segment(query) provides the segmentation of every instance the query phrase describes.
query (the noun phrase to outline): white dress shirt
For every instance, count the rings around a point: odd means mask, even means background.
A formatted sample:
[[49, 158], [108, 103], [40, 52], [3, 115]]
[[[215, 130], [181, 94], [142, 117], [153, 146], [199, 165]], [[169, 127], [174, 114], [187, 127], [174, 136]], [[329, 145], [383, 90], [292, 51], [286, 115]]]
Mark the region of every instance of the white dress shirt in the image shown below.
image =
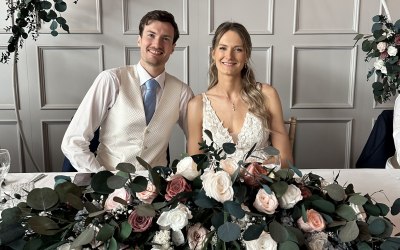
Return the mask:
[[[64, 154], [70, 161], [73, 166], [79, 171], [86, 171], [97, 172], [104, 169], [98, 162], [89, 148], [90, 141], [93, 137], [95, 132], [107, 116], [108, 112], [113, 106], [118, 96], [120, 83], [113, 71], [105, 70], [99, 74], [85, 96], [77, 110], [64, 136], [61, 147]], [[186, 114], [188, 101], [193, 97], [193, 93], [188, 85], [181, 93], [179, 119], [178, 123], [187, 137], [187, 123]], [[152, 78], [144, 68], [138, 62], [137, 67], [143, 99], [145, 92], [145, 82]], [[158, 82], [160, 86], [157, 90], [157, 106], [163, 91], [165, 79], [165, 71], [158, 76], [154, 78]]]

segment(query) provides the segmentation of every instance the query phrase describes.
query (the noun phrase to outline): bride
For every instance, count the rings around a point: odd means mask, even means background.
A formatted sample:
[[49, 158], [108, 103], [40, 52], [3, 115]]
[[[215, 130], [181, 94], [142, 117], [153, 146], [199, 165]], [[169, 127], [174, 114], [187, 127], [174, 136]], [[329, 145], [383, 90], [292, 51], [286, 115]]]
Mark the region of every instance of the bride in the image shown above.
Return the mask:
[[211, 65], [209, 71], [210, 86], [206, 92], [196, 96], [188, 103], [188, 143], [187, 148], [190, 155], [202, 153], [199, 148], [199, 142], [205, 140], [209, 146], [211, 141], [203, 131], [207, 129], [212, 132], [214, 142], [219, 146], [226, 142], [236, 143], [236, 152], [229, 156], [237, 160], [243, 159], [244, 155], [257, 143], [256, 149], [260, 149], [271, 144], [280, 151], [282, 167], [288, 167], [288, 161], [293, 163], [292, 152], [287, 132], [284, 123], [280, 99], [276, 90], [269, 85], [256, 82], [254, 74], [249, 64], [252, 46], [250, 35], [243, 25], [233, 22], [224, 22], [217, 29], [212, 41]]

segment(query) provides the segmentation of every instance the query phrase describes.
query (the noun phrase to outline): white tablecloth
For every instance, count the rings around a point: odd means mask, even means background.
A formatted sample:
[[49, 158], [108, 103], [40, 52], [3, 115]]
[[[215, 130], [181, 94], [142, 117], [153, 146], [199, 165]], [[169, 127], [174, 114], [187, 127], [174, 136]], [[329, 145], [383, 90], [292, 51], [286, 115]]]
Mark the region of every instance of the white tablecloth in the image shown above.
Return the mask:
[[[400, 169], [321, 169], [307, 170], [303, 169], [301, 173], [306, 174], [310, 172], [320, 175], [329, 182], [333, 181], [340, 171], [338, 181], [340, 185], [345, 185], [353, 183], [355, 192], [371, 195], [375, 201], [383, 203], [390, 207], [397, 198], [400, 198]], [[6, 178], [6, 186], [2, 188], [7, 190], [7, 187], [15, 183], [21, 183], [28, 182], [38, 175], [38, 173], [9, 173]], [[67, 175], [73, 177], [76, 173], [59, 173], [54, 172], [50, 173], [45, 173], [46, 177], [36, 182], [34, 187], [54, 187], [54, 177], [58, 175]], [[400, 232], [400, 215], [393, 216], [389, 213], [388, 217], [396, 226], [394, 229], [394, 233]]]

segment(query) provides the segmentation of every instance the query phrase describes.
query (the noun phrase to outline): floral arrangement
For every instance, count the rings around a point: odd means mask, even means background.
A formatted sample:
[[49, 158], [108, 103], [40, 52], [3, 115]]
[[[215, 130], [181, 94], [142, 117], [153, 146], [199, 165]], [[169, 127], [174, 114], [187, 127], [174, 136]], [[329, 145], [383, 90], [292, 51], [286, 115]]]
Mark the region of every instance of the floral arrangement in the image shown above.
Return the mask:
[[[103, 171], [93, 175], [88, 186], [80, 186], [61, 177], [57, 178], [55, 188], [36, 188], [26, 194], [26, 201], [3, 211], [0, 226], [0, 245], [28, 249], [73, 249], [81, 247], [89, 249], [157, 249], [161, 250], [178, 249], [316, 249], [399, 249], [400, 239], [392, 235], [393, 225], [386, 216], [390, 211], [394, 215], [400, 213], [400, 199], [396, 200], [391, 208], [384, 204], [374, 202], [373, 196], [356, 193], [352, 184], [342, 186], [334, 180], [331, 184], [321, 177], [312, 173], [304, 175], [294, 165], [287, 169], [269, 169], [262, 165], [262, 160], [253, 156], [253, 149], [248, 152], [242, 161], [236, 162], [228, 156], [235, 151], [235, 144], [225, 143], [221, 149], [214, 144], [206, 145], [204, 141], [201, 146], [205, 154], [184, 157], [174, 161], [171, 167], [152, 167], [140, 158], [136, 158], [148, 171], [144, 173], [137, 173], [133, 164], [119, 163], [116, 172]], [[212, 135], [206, 131], [211, 139]]]
[[364, 39], [362, 43], [362, 50], [367, 53], [364, 61], [368, 61], [373, 58], [376, 58], [373, 68], [368, 71], [367, 80], [376, 73], [377, 79], [372, 85], [374, 97], [376, 101], [380, 103], [385, 102], [390, 99], [391, 96], [395, 96], [398, 91], [400, 84], [400, 64], [398, 51], [400, 47], [400, 20], [396, 21], [394, 24], [388, 20], [386, 16], [382, 15], [373, 16], [373, 23], [371, 31], [373, 35], [358, 34], [354, 39], [357, 43], [360, 39]]

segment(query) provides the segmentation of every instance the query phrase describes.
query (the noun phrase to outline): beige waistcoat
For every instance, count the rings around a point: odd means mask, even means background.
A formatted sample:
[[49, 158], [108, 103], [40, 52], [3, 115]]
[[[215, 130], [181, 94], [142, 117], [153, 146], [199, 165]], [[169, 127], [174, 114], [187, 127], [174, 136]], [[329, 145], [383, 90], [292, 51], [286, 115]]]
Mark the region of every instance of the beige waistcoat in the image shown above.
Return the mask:
[[108, 115], [102, 123], [100, 133], [100, 143], [97, 153], [97, 159], [102, 166], [109, 170], [114, 170], [118, 163], [127, 162], [134, 164], [137, 170], [145, 169], [136, 161], [136, 156], [139, 156], [152, 166], [165, 166], [167, 163], [166, 156], [166, 152], [172, 131], [179, 118], [179, 107], [181, 91], [184, 83], [178, 79], [166, 73], [164, 90], [155, 111], [150, 123], [146, 126], [144, 108], [139, 79], [135, 65], [114, 69], [120, 81], [120, 87], [118, 96], [114, 105], [110, 110]]

